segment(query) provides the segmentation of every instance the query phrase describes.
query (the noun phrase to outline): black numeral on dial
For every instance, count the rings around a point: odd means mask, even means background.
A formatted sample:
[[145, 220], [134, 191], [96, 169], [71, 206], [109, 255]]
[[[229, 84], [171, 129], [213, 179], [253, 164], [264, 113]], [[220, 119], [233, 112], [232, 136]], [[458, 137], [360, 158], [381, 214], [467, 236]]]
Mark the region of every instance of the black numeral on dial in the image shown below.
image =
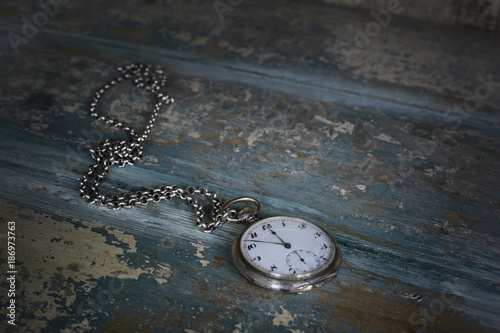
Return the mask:
[[264, 231], [268, 229], [271, 229], [272, 227], [272, 225], [270, 224], [264, 224], [262, 227], [262, 228]]

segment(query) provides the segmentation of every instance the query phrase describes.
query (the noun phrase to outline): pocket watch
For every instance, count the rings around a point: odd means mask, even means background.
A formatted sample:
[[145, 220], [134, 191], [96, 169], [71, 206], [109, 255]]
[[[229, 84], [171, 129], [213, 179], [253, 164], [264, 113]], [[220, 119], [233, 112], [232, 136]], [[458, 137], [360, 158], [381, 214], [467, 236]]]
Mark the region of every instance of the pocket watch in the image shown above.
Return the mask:
[[[225, 208], [239, 201], [251, 201], [258, 207], [254, 212], [247, 205], [237, 213], [239, 221], [247, 221], [252, 222], [237, 238], [232, 247], [232, 254], [234, 263], [239, 272], [250, 281], [263, 288], [289, 293], [301, 293], [323, 285], [334, 279], [339, 271], [342, 256], [340, 248], [335, 240], [321, 227], [311, 222], [300, 218], [284, 216], [278, 216], [257, 220], [256, 216], [260, 210], [260, 204], [256, 199], [249, 197], [243, 197], [230, 200], [223, 207]], [[234, 211], [230, 215], [236, 215]]]
[[341, 259], [341, 252], [337, 243], [324, 229], [313, 223], [299, 218], [283, 216], [277, 216], [256, 221], [247, 227], [239, 236], [233, 245], [232, 251], [234, 263], [241, 274], [250, 281], [262, 287], [273, 290], [290, 293], [299, 293], [308, 291], [315, 287], [322, 286], [336, 277], [340, 267]]
[[[167, 81], [162, 67], [142, 64], [134, 64], [117, 68], [121, 74], [98, 89], [95, 93], [89, 109], [90, 115], [100, 121], [118, 128], [130, 135], [130, 141], [116, 141], [108, 139], [91, 149], [94, 162], [80, 180], [80, 195], [89, 202], [102, 205], [116, 210], [163, 200], [170, 200], [177, 197], [186, 201], [195, 211], [197, 218], [197, 226], [205, 232], [211, 232], [228, 222], [245, 222], [250, 224], [237, 238], [232, 248], [233, 260], [240, 273], [246, 278], [257, 285], [272, 290], [290, 293], [301, 293], [323, 285], [336, 277], [341, 261], [341, 252], [337, 243], [324, 229], [313, 223], [299, 218], [282, 216], [272, 217], [258, 220], [257, 215], [261, 209], [259, 201], [251, 197], [238, 197], [223, 203], [216, 193], [203, 187], [168, 185], [132, 192], [109, 196], [102, 192], [99, 187], [112, 166], [123, 167], [134, 164], [143, 157], [144, 143], [150, 133], [161, 107], [175, 101], [161, 90]], [[156, 100], [151, 116], [145, 130], [141, 133], [120, 120], [99, 113], [98, 105], [103, 95], [112, 88], [127, 80], [133, 80], [136, 87], [144, 89], [152, 93]], [[197, 198], [207, 198], [211, 203], [211, 218], [206, 221], [204, 205]], [[245, 206], [238, 210], [231, 208], [235, 203], [250, 202], [256, 207]]]

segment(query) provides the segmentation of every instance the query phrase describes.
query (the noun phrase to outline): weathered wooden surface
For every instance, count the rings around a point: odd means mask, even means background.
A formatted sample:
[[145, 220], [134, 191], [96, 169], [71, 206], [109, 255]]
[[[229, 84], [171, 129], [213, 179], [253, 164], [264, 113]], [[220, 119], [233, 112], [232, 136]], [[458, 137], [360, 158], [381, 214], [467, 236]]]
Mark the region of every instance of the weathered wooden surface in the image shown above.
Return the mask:
[[430, 0], [419, 0], [419, 1], [405, 0], [323, 0], [327, 3], [359, 9], [378, 12], [386, 10], [391, 3], [397, 3], [404, 4], [406, 8], [397, 15], [424, 21], [455, 26], [464, 26], [478, 28], [485, 30], [496, 31], [500, 30], [499, 20], [500, 14], [500, 0], [483, 1], [475, 0], [442, 0], [438, 1]]
[[[389, 24], [367, 38], [356, 35], [373, 19], [368, 12], [346, 10], [322, 3], [242, 2], [219, 16], [211, 2], [159, 1], [90, 2], [61, 4], [57, 12], [16, 50], [6, 37], [1, 40], [1, 142], [1, 274], [7, 274], [5, 240], [8, 221], [16, 221], [17, 289], [16, 327], [7, 324], [7, 317], [2, 317], [2, 327], [24, 331], [72, 331], [289, 332], [372, 331], [376, 332], [427, 331], [448, 332], [495, 331], [499, 324], [498, 309], [500, 302], [499, 262], [500, 211], [498, 190], [500, 78], [498, 36], [478, 31], [460, 30], [392, 17]], [[264, 204], [263, 216], [283, 214], [306, 217], [327, 229], [340, 243], [345, 258], [338, 279], [318, 290], [305, 295], [284, 295], [257, 288], [239, 276], [230, 259], [231, 244], [243, 226], [230, 224], [210, 236], [194, 228], [194, 213], [181, 202], [166, 202], [114, 212], [88, 204], [79, 198], [78, 181], [92, 159], [87, 149], [108, 137], [118, 137], [120, 133], [92, 122], [86, 111], [94, 89], [115, 75], [114, 67], [136, 61], [164, 64], [170, 70], [169, 91], [177, 103], [164, 109], [147, 144], [145, 160], [132, 167], [113, 169], [104, 186], [111, 193], [165, 184], [208, 186], [226, 199], [241, 195], [255, 196]], [[147, 96], [123, 86], [113, 91], [104, 109], [141, 128], [152, 105]], [[23, 16], [30, 20], [41, 10], [37, 2], [5, 2], [0, 5], [0, 35], [23, 34]], [[8, 285], [2, 277], [2, 315], [7, 304]]]

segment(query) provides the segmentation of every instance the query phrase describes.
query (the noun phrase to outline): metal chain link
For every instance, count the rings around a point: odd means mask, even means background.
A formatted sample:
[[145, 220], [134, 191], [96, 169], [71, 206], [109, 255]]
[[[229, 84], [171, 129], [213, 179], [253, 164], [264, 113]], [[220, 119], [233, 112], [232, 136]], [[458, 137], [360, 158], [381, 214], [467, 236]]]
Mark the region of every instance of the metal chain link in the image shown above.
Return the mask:
[[[117, 210], [121, 208], [129, 208], [136, 205], [145, 205], [152, 201], [170, 200], [177, 197], [186, 201], [195, 211], [197, 218], [197, 224], [204, 232], [211, 232], [225, 223], [236, 214], [233, 210], [221, 209], [222, 201], [215, 192], [202, 187], [198, 188], [191, 186], [185, 188], [175, 185], [166, 185], [156, 188], [110, 196], [105, 195], [99, 188], [112, 165], [123, 167], [134, 164], [142, 158], [144, 147], [144, 142], [150, 133], [155, 121], [162, 106], [173, 103], [174, 99], [161, 92], [166, 83], [166, 75], [161, 67], [142, 64], [141, 63], [118, 68], [120, 76], [110, 81], [97, 90], [90, 105], [90, 115], [100, 121], [123, 130], [131, 136], [131, 141], [116, 141], [109, 138], [90, 150], [95, 161], [83, 176], [80, 183], [81, 196], [90, 203], [105, 206]], [[145, 89], [150, 92], [157, 98], [151, 116], [144, 132], [140, 134], [127, 124], [109, 116], [102, 115], [97, 111], [97, 107], [103, 95], [117, 84], [132, 79], [136, 87]], [[205, 215], [203, 206], [194, 196], [206, 197], [212, 202], [211, 222], [206, 223], [204, 219]]]

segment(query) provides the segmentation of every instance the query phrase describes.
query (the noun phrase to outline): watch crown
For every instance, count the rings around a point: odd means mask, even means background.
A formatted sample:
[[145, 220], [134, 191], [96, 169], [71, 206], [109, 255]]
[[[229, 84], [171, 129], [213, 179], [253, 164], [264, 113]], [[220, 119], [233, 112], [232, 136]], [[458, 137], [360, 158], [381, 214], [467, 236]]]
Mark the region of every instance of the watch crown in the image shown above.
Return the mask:
[[254, 210], [249, 206], [243, 206], [238, 212], [238, 219], [240, 222], [251, 223], [255, 222], [257, 212]]
[[243, 207], [239, 210], [238, 215], [241, 215], [239, 214], [250, 212], [254, 210], [249, 206], [245, 206]]

